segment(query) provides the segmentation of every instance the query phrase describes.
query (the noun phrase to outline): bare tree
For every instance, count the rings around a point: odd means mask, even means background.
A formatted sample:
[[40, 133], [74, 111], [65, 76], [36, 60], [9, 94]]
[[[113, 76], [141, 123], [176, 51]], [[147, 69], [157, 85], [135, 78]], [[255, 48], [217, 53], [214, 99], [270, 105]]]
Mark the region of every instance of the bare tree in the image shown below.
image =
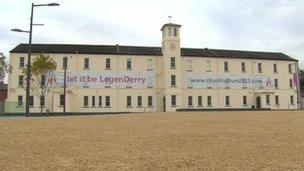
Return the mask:
[[[34, 59], [34, 60], [31, 65], [31, 73], [30, 88], [34, 95], [40, 99], [40, 103], [41, 113], [43, 113], [43, 109], [45, 108], [45, 101], [49, 91], [51, 87], [52, 79], [54, 75], [54, 71], [56, 70], [57, 66], [56, 62], [48, 55], [46, 55], [42, 53], [41, 55]], [[27, 69], [26, 67], [23, 71], [24, 75], [25, 74], [27, 73]]]
[[4, 81], [4, 77], [5, 78], [7, 73], [9, 72], [11, 68], [8, 64], [6, 60], [6, 57], [2, 54], [4, 53], [0, 53], [0, 81]]

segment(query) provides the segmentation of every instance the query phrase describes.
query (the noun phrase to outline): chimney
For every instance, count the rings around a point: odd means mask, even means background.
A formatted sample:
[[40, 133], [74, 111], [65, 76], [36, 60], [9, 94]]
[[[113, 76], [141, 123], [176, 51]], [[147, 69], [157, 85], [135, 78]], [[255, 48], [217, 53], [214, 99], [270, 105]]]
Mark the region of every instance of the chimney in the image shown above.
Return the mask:
[[116, 52], [119, 53], [120, 53], [120, 49], [119, 44], [116, 44]]

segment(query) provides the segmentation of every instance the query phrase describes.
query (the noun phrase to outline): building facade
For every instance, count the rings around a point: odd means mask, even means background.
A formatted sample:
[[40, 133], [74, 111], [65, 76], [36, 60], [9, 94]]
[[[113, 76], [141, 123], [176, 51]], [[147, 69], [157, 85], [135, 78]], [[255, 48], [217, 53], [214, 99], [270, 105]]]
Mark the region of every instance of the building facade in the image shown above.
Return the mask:
[[[40, 105], [43, 105], [52, 112], [62, 112], [64, 103], [63, 88], [63, 75], [64, 65], [67, 66], [66, 112], [73, 112], [95, 113], [110, 112], [147, 112], [164, 111], [172, 112], [183, 109], [238, 109], [267, 108], [275, 110], [280, 109], [299, 109], [298, 91], [299, 83], [297, 73], [298, 61], [282, 53], [242, 51], [231, 50], [180, 48], [180, 31], [181, 25], [169, 23], [161, 27], [162, 35], [162, 47], [91, 45], [43, 44], [36, 44], [32, 45], [33, 58], [43, 53], [49, 55], [57, 62], [57, 70], [52, 78], [52, 86], [46, 99], [41, 103], [41, 99], [33, 94], [30, 98], [31, 112], [40, 112]], [[10, 64], [14, 67], [9, 75], [9, 88], [7, 102], [16, 102], [16, 110], [24, 108], [25, 100], [24, 76], [21, 70], [26, 66], [27, 44], [20, 44], [10, 52]], [[63, 59], [66, 55], [67, 60]], [[11, 110], [6, 112], [15, 112]]]

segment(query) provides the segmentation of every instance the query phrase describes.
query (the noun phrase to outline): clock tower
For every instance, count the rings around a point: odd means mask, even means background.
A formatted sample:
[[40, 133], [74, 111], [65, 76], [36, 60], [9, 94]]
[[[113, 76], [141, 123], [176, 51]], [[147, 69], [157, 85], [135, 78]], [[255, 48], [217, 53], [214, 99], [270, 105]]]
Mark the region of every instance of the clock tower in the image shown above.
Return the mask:
[[172, 23], [168, 23], [163, 25], [161, 29], [162, 33], [162, 38], [163, 70], [163, 93], [162, 91], [163, 99], [163, 104], [164, 102], [163, 109], [165, 111], [174, 111], [181, 107], [182, 99], [182, 84], [181, 75], [182, 77], [181, 68], [181, 59], [180, 36], [180, 29], [181, 25]]

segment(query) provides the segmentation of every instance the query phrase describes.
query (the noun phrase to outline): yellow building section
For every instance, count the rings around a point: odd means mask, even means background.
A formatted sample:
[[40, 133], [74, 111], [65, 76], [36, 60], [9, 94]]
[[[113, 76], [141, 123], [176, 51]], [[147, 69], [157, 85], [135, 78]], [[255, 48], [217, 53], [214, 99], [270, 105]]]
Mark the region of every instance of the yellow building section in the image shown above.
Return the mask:
[[[180, 24], [168, 23], [161, 28], [162, 34], [162, 47], [157, 47], [106, 45], [78, 45], [56, 44], [33, 44], [33, 59], [41, 53], [49, 55], [55, 60], [58, 66], [54, 76], [50, 91], [45, 101], [45, 108], [53, 112], [62, 112], [64, 103], [63, 94], [63, 57], [67, 56], [67, 74], [66, 111], [73, 113], [146, 112], [164, 111], [169, 112], [180, 110], [212, 110], [219, 109], [223, 110], [268, 109], [299, 109], [298, 90], [299, 85], [298, 76], [298, 61], [282, 53], [210, 49], [180, 48]], [[7, 103], [16, 104], [6, 112], [19, 112], [24, 109], [25, 95], [24, 86], [20, 80], [24, 78], [21, 70], [25, 67], [27, 51], [27, 44], [20, 44], [10, 52], [10, 63], [13, 69], [9, 76], [9, 83]], [[33, 95], [30, 99], [31, 112], [40, 112], [40, 98]]]

